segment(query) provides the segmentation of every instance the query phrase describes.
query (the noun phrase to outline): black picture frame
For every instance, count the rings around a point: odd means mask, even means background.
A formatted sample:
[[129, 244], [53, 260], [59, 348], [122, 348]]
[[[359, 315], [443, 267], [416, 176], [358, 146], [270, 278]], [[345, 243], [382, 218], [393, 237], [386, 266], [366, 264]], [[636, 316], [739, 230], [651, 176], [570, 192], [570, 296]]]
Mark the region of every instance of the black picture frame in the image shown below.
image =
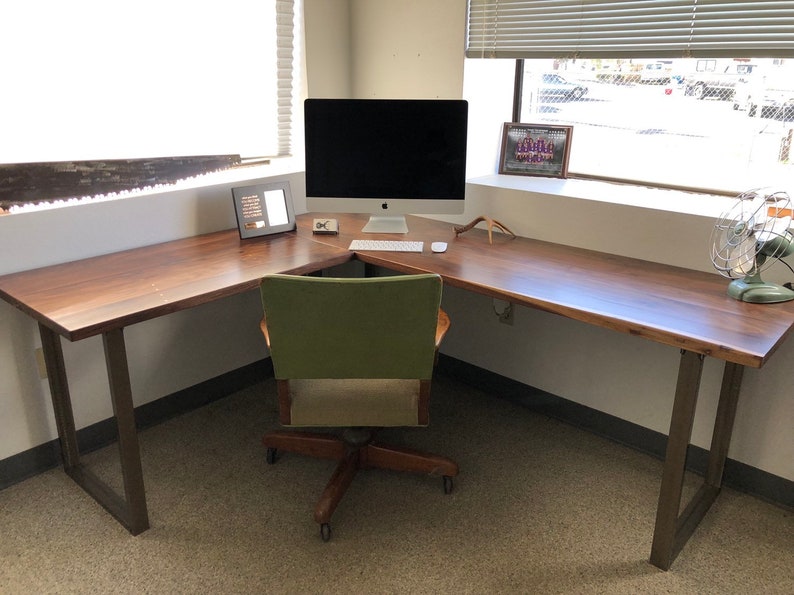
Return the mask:
[[244, 239], [291, 231], [296, 228], [294, 209], [289, 181], [279, 181], [234, 188], [232, 193], [240, 238]]
[[499, 174], [505, 174], [567, 178], [568, 166], [573, 130], [573, 126], [520, 123], [505, 123], [503, 129], [502, 145], [499, 163]]

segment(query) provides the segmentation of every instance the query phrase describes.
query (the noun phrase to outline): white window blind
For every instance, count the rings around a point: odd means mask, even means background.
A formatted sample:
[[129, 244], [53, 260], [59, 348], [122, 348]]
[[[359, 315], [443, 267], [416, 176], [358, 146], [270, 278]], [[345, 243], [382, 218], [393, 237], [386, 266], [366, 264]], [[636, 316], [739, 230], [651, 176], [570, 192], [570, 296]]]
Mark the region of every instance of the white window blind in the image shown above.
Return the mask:
[[794, 2], [777, 0], [614, 0], [469, 0], [467, 56], [473, 58], [566, 58], [711, 57], [794, 57]]
[[0, 107], [0, 163], [18, 163], [236, 154], [245, 157], [278, 157], [290, 153], [293, 74], [293, 0], [142, 0], [109, 2], [105, 0], [49, 0], [41, 2], [6, 2], [0, 10], [4, 33], [0, 38], [0, 54], [4, 55]]

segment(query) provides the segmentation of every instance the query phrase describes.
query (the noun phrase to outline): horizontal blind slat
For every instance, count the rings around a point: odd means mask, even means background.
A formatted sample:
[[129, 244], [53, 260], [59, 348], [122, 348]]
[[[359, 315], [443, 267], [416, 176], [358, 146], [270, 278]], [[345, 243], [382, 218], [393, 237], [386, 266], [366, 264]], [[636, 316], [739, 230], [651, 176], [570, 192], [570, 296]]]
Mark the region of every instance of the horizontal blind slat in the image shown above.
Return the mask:
[[790, 1], [661, 0], [607, 1], [542, 0], [534, 2], [518, 0], [469, 0], [468, 40], [466, 55], [470, 57], [532, 58], [554, 56], [604, 57], [642, 55], [657, 52], [657, 56], [721, 56], [750, 57], [776, 55], [783, 57], [794, 56], [794, 2]]

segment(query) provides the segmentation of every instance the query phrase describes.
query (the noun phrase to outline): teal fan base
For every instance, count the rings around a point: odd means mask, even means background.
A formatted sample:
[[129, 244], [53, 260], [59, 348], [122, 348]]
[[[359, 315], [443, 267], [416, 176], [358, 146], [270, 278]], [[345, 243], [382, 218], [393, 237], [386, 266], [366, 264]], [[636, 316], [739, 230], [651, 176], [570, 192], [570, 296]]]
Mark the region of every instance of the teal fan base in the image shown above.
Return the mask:
[[743, 279], [737, 279], [731, 282], [728, 287], [728, 295], [733, 298], [741, 301], [753, 303], [776, 303], [794, 300], [794, 291], [783, 286], [777, 284], [765, 282], [761, 280], [759, 273], [747, 276]]

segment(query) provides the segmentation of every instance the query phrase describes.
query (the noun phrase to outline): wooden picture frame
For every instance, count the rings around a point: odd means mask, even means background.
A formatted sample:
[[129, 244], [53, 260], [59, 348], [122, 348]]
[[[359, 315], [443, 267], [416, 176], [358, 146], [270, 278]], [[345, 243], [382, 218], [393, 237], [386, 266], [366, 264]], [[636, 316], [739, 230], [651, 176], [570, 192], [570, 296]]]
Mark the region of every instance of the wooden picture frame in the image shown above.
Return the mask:
[[499, 174], [506, 174], [566, 178], [573, 130], [573, 126], [557, 126], [541, 124], [504, 123], [502, 145], [499, 166]]
[[232, 193], [240, 237], [244, 239], [294, 230], [296, 227], [294, 210], [289, 182], [281, 181], [242, 187], [232, 188]]

